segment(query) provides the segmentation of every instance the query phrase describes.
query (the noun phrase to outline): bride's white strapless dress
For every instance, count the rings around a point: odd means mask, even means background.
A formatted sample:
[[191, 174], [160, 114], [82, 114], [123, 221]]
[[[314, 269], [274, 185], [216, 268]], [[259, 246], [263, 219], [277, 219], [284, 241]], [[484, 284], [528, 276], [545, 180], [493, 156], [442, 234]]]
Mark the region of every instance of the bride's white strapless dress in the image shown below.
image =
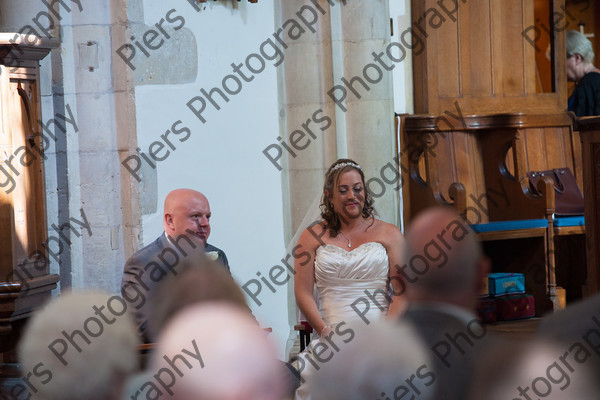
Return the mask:
[[[351, 251], [347, 251], [335, 245], [326, 244], [317, 248], [315, 259], [315, 282], [319, 297], [321, 315], [325, 323], [335, 331], [335, 326], [343, 322], [348, 323], [359, 321], [364, 321], [361, 316], [371, 321], [381, 318], [387, 312], [387, 304], [381, 294], [376, 296], [378, 304], [368, 297], [365, 290], [374, 295], [378, 293], [387, 293], [388, 285], [389, 262], [385, 247], [377, 242], [367, 242]], [[301, 375], [304, 381], [296, 392], [296, 400], [310, 399], [310, 395], [307, 390], [307, 383], [311, 375], [318, 372], [305, 358], [310, 355], [312, 347], [321, 339], [314, 339], [304, 352], [298, 355], [304, 359]], [[363, 299], [354, 306], [360, 310], [360, 315], [352, 308], [352, 304], [359, 298]], [[368, 311], [364, 312], [367, 307], [366, 302], [369, 303]]]

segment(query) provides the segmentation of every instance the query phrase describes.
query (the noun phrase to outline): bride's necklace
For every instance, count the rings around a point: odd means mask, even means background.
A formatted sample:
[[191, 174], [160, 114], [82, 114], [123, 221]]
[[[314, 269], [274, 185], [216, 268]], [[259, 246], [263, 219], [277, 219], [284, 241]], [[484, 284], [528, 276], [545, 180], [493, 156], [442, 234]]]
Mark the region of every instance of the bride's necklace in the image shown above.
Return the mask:
[[[351, 239], [342, 232], [341, 229], [338, 232], [346, 239], [348, 248], [350, 248], [352, 247], [351, 243]], [[362, 228], [363, 222], [359, 227], [358, 229]]]
[[351, 248], [351, 241], [340, 229], [339, 233], [345, 238], [347, 242], [348, 248]]

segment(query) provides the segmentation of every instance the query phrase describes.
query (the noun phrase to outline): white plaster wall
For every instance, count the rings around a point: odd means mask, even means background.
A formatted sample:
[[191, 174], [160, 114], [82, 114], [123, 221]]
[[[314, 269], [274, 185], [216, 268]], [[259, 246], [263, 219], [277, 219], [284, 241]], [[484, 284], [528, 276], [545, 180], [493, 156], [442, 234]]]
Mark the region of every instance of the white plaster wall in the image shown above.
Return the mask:
[[[67, 222], [72, 217], [81, 219], [81, 208], [90, 222], [91, 236], [75, 234], [70, 237], [71, 244], [62, 243], [63, 249], [69, 247], [70, 255], [63, 250], [60, 269], [54, 258], [50, 256], [50, 273], [61, 273], [61, 288], [92, 288], [118, 292], [124, 260], [120, 236], [115, 247], [111, 246], [111, 228], [122, 225], [120, 205], [119, 164], [115, 149], [115, 115], [114, 97], [115, 89], [112, 84], [109, 4], [100, 2], [82, 2], [82, 11], [73, 2], [51, 3], [55, 5], [52, 19], [55, 25], [52, 31], [53, 36], [61, 39], [61, 46], [41, 61], [41, 97], [42, 119], [46, 122], [55, 117], [56, 113], [66, 113], [61, 108], [55, 109], [55, 105], [62, 103], [71, 110], [78, 127], [77, 131], [68, 123], [66, 133], [55, 131], [59, 143], [66, 139], [67, 145], [58, 149], [56, 142], [51, 141], [46, 154], [48, 158], [45, 163], [48, 225], [48, 236], [55, 238], [57, 234], [50, 226]], [[47, 4], [35, 0], [2, 2], [1, 27], [3, 31], [23, 31], [27, 33], [41, 33], [33, 21], [41, 11], [48, 12]], [[78, 44], [94, 41], [98, 49], [98, 64], [93, 72], [88, 70], [87, 59], [79, 54]], [[49, 21], [43, 16], [39, 21], [47, 28]], [[59, 252], [59, 247], [54, 245], [49, 246], [52, 252]], [[58, 179], [57, 170], [61, 170], [63, 180]], [[54, 16], [56, 9], [60, 14], [60, 20]], [[26, 30], [29, 25], [33, 32]]]
[[[143, 217], [143, 244], [151, 243], [162, 231], [162, 202], [169, 191], [179, 187], [188, 187], [204, 192], [210, 201], [213, 216], [211, 220], [212, 231], [209, 242], [225, 250], [229, 259], [233, 276], [241, 286], [258, 272], [267, 277], [270, 268], [285, 254], [283, 227], [282, 193], [280, 172], [262, 155], [262, 150], [271, 143], [278, 134], [277, 70], [268, 59], [266, 69], [249, 83], [220, 110], [206, 113], [207, 122], [203, 125], [186, 106], [186, 102], [204, 88], [220, 87], [222, 78], [231, 72], [231, 62], [242, 63], [249, 53], [257, 52], [261, 43], [275, 31], [273, 4], [269, 1], [261, 1], [257, 4], [242, 2], [227, 6], [208, 2], [205, 9], [198, 13], [184, 0], [165, 2], [157, 0], [144, 0], [144, 22], [151, 26], [174, 7], [185, 19], [185, 25], [195, 36], [198, 48], [198, 73], [195, 82], [175, 85], [151, 85], [137, 86], [135, 92], [137, 113], [138, 143], [143, 152], [178, 119], [193, 132], [191, 138], [182, 143], [175, 139], [177, 147], [166, 160], [157, 164], [156, 189], [158, 203], [156, 212]], [[287, 306], [287, 286], [281, 286], [274, 295], [265, 286], [261, 295], [262, 306], [249, 302], [254, 314], [262, 326], [273, 328], [273, 337], [277, 343], [281, 358], [285, 358], [285, 342], [290, 331]]]
[[[279, 136], [277, 70], [268, 59], [266, 69], [250, 83], [243, 82], [243, 90], [220, 110], [206, 113], [207, 123], [203, 125], [184, 104], [202, 88], [220, 87], [223, 77], [231, 72], [231, 62], [240, 63], [276, 30], [273, 2], [261, 0], [258, 4], [232, 1], [225, 5], [208, 2], [205, 9], [198, 14], [187, 1], [131, 0], [143, 3], [144, 23], [151, 27], [173, 7], [186, 19], [185, 28], [191, 30], [197, 44], [197, 74], [194, 82], [166, 85], [146, 84], [135, 89], [138, 146], [144, 151], [178, 119], [192, 130], [192, 137], [183, 144], [174, 139], [177, 147], [166, 160], [158, 163], [155, 183], [144, 186], [150, 190], [140, 196], [152, 196], [157, 203], [156, 210], [142, 218], [141, 246], [153, 241], [162, 230], [161, 221], [162, 201], [169, 191], [178, 187], [190, 187], [204, 192], [210, 200], [213, 213], [211, 242], [227, 251], [235, 280], [242, 285], [260, 272], [265, 277], [285, 254], [282, 182], [280, 174], [261, 152]], [[109, 5], [97, 3], [75, 17], [65, 14], [63, 22], [63, 65], [65, 100], [79, 117], [80, 130], [97, 138], [111, 138], [115, 128], [109, 125], [115, 118], [106, 118], [106, 124], [96, 124], [90, 114], [112, 115], [112, 105], [101, 104], [98, 87], [91, 91], [83, 90], [88, 82], [86, 72], [79, 69], [76, 44], [93, 38], [103, 46], [108, 40], [107, 17]], [[111, 250], [107, 234], [110, 227], [119, 224], [118, 196], [113, 193], [120, 186], [114, 183], [111, 190], [84, 188], [93, 220], [94, 240], [87, 247], [77, 243], [72, 248], [73, 282], [74, 287], [103, 287], [117, 293], [124, 256], [123, 249]], [[290, 330], [289, 321], [295, 319], [287, 308], [293, 285], [278, 286], [275, 295], [263, 285], [260, 307], [248, 301], [261, 326], [271, 327], [282, 359], [288, 357], [285, 349]], [[114, 143], [83, 141], [71, 133], [69, 140], [69, 199], [71, 215], [77, 217], [83, 200], [79, 189], [86, 181], [84, 175], [99, 172], [93, 165], [80, 165], [82, 155], [101, 150], [113, 164]], [[394, 109], [398, 113], [412, 112], [412, 63], [408, 58], [393, 71]], [[58, 209], [55, 169], [55, 155], [51, 148], [47, 165], [48, 214], [50, 223], [55, 222]], [[45, 119], [53, 116], [50, 57], [42, 61], [42, 105]], [[391, 16], [394, 20], [394, 41], [410, 22], [409, 1], [390, 1]], [[159, 60], [183, 68], [188, 68], [180, 58]], [[107, 79], [111, 72], [102, 65], [96, 73]], [[85, 260], [103, 260], [102, 268], [85, 264]], [[112, 64], [123, 61], [112, 53]], [[111, 88], [104, 88], [104, 97], [109, 98]], [[161, 50], [155, 50], [150, 57], [160, 57]], [[163, 54], [169, 48], [173, 43], [166, 43]], [[54, 262], [51, 271], [59, 272]], [[127, 173], [121, 166], [118, 173]], [[144, 57], [138, 49], [138, 57]]]
[[[393, 78], [394, 111], [399, 114], [404, 113], [414, 113], [413, 76], [412, 53], [408, 52], [407, 56], [402, 63], [398, 63], [392, 72]], [[393, 21], [394, 34], [391, 41], [399, 41], [401, 33], [405, 31], [411, 24], [411, 9], [409, 0], [392, 0], [389, 2], [390, 10], [390, 15]]]
[[[392, 71], [394, 112], [400, 114], [414, 114], [414, 108], [413, 70], [412, 57], [412, 52], [408, 52], [406, 57], [403, 62], [396, 64], [396, 68]], [[392, 0], [389, 2], [390, 10], [390, 18], [392, 18], [394, 32], [391, 40], [396, 42], [400, 41], [400, 35], [412, 25], [410, 0]], [[400, 223], [400, 229], [404, 232], [405, 226], [402, 194], [400, 193], [399, 211]], [[399, 137], [397, 138], [401, 150], [403, 147]], [[400, 132], [395, 132], [398, 136]]]

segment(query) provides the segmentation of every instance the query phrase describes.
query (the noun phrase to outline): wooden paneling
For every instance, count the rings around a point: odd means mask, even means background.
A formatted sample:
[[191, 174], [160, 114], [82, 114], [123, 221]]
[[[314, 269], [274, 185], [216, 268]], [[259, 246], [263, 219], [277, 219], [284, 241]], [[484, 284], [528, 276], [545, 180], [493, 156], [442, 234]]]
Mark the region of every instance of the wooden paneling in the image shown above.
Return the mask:
[[588, 267], [587, 268], [587, 281], [586, 294], [591, 294], [600, 292], [600, 166], [600, 117], [587, 117], [576, 119], [576, 128], [580, 134], [582, 142], [584, 191], [586, 231], [586, 251]]
[[[459, 32], [455, 29], [455, 25], [447, 21], [442, 25], [436, 29], [426, 43], [427, 50], [434, 40], [437, 48], [438, 49], [434, 49], [434, 62], [438, 67], [433, 70], [429, 69], [427, 71], [430, 76], [437, 75], [437, 85], [433, 88], [439, 93], [443, 93], [447, 96], [455, 98], [461, 96], [461, 74], [460, 63], [455, 61], [460, 60], [460, 49]], [[448, 64], [447, 60], [457, 60]]]
[[[470, 224], [520, 220], [548, 220], [548, 228], [541, 227], [508, 231], [495, 231], [480, 234], [497, 265], [504, 265], [506, 260], [499, 261], [501, 256], [518, 245], [521, 256], [510, 260], [510, 265], [518, 271], [525, 267], [530, 268], [527, 273], [531, 279], [533, 269], [541, 271], [544, 280], [531, 283], [532, 292], [536, 298], [536, 307], [540, 313], [560, 307], [556, 293], [553, 216], [555, 206], [554, 182], [547, 176], [536, 186], [542, 195], [531, 192], [527, 175], [527, 171], [569, 167], [577, 178], [581, 179], [581, 155], [575, 152], [573, 144], [577, 135], [573, 133], [571, 119], [566, 113], [545, 115], [504, 114], [477, 116], [465, 116], [463, 121], [452, 121], [446, 126], [440, 126], [438, 116], [406, 116], [403, 123], [405, 147], [415, 149], [424, 162], [420, 174], [409, 175], [404, 187], [409, 203], [406, 208], [411, 213], [405, 213], [405, 221], [409, 223], [418, 212], [433, 205], [452, 205]], [[418, 163], [410, 160], [405, 152], [402, 164], [411, 166], [412, 171], [418, 170]], [[530, 250], [533, 242], [536, 247], [535, 257]]]
[[[410, 197], [408, 208], [413, 211], [405, 217], [408, 222], [417, 211], [429, 206], [435, 197], [440, 204], [453, 203], [449, 194], [452, 186], [458, 183], [464, 188], [465, 206], [472, 212], [477, 209], [481, 216], [481, 222], [526, 218], [544, 218], [546, 213], [544, 200], [527, 195], [525, 178], [528, 171], [569, 167], [581, 183], [581, 156], [573, 150], [572, 144], [575, 136], [572, 131], [570, 118], [565, 114], [530, 116], [519, 114], [489, 116], [466, 116], [462, 122], [450, 120], [448, 126], [432, 116], [408, 116], [404, 118], [403, 136], [407, 149], [418, 149], [421, 164], [412, 166], [416, 175], [425, 182], [419, 183], [414, 179], [408, 179], [404, 194]], [[403, 165], [414, 165], [406, 153]], [[501, 170], [504, 165], [513, 178], [509, 179]], [[504, 195], [507, 191], [511, 197], [512, 207], [508, 203]], [[515, 206], [515, 202], [524, 201], [522, 210]], [[425, 183], [430, 187], [430, 192], [420, 189]], [[415, 192], [410, 192], [416, 184], [420, 187]], [[423, 196], [434, 196], [426, 201]], [[516, 161], [515, 154], [520, 158]], [[491, 198], [492, 204], [487, 204]]]
[[58, 41], [51, 39], [41, 39], [32, 44], [22, 38], [19, 46], [6, 39], [0, 45], [0, 148], [0, 165], [3, 169], [0, 184], [8, 178], [11, 183], [0, 188], [0, 262], [0, 351], [4, 353], [4, 361], [14, 361], [13, 351], [25, 319], [36, 309], [48, 300], [59, 279], [58, 275], [49, 274], [45, 248], [47, 237], [43, 158], [41, 150], [40, 125], [39, 60], [46, 56], [52, 47], [58, 47]]
[[0, 168], [2, 171], [0, 175], [0, 184], [4, 185], [0, 190], [0, 226], [4, 228], [0, 230], [0, 243], [12, 245], [0, 245], [0, 281], [8, 278], [9, 274], [12, 270], [13, 257], [12, 234], [12, 229], [8, 229], [12, 224], [13, 217], [12, 200], [11, 195], [7, 192], [11, 186], [9, 180], [6, 175], [11, 173], [6, 161], [12, 153], [13, 145], [8, 123], [9, 117], [9, 92], [8, 87], [10, 86], [8, 68], [5, 66], [0, 65]]
[[[445, 2], [459, 5], [455, 20], [449, 19], [439, 28], [429, 28], [426, 46], [422, 51], [413, 52], [415, 111], [418, 115], [405, 117], [402, 147], [414, 147], [419, 155], [419, 162], [404, 157], [404, 165], [409, 165], [403, 190], [405, 206], [405, 222], [409, 223], [418, 211], [432, 205], [452, 205], [472, 223], [530, 219], [546, 219], [550, 227], [509, 232], [495, 232], [481, 235], [489, 249], [495, 246], [492, 241], [499, 241], [495, 254], [503, 264], [519, 268], [534, 264], [545, 279], [537, 283], [533, 292], [540, 310], [559, 308], [555, 280], [553, 212], [555, 203], [553, 183], [547, 176], [537, 185], [542, 195], [532, 194], [526, 172], [568, 167], [572, 170], [581, 188], [583, 183], [581, 149], [578, 133], [572, 131], [571, 120], [566, 112], [565, 30], [543, 31], [564, 9], [564, 0], [488, 0]], [[439, 7], [441, 2], [435, 0], [412, 0], [413, 21]], [[523, 36], [536, 29], [546, 39], [534, 45]], [[449, 119], [449, 126], [439, 126], [438, 122], [450, 112], [458, 115], [457, 110], [464, 118]], [[552, 45], [551, 61], [544, 61], [547, 42]], [[538, 68], [545, 65], [544, 79]], [[537, 249], [533, 258], [532, 244]], [[521, 252], [514, 250], [518, 244]]]
[[[462, 8], [462, 18], [469, 23], [461, 25], [460, 33], [460, 42], [468, 44], [461, 47], [459, 63], [461, 67], [461, 81], [463, 93], [469, 93], [474, 97], [488, 97], [493, 93], [492, 80], [492, 35], [491, 28], [492, 24], [490, 10], [490, 0], [481, 0], [473, 4], [473, 7], [466, 7]], [[477, 64], [481, 66], [479, 71], [468, 66]], [[485, 70], [485, 74], [480, 72]]]
[[[457, 21], [447, 20], [436, 29], [428, 25], [426, 46], [423, 51], [414, 53], [415, 113], [441, 115], [446, 111], [454, 110], [456, 100], [464, 114], [480, 114], [514, 112], [524, 112], [542, 114], [562, 112], [566, 111], [566, 96], [565, 59], [559, 55], [564, 54], [564, 34], [557, 34], [553, 42], [557, 55], [554, 67], [555, 92], [538, 94], [536, 70], [536, 51], [530, 42], [524, 39], [523, 32], [535, 23], [534, 3], [530, 0], [482, 0], [465, 2], [458, 1]], [[431, 0], [412, 0], [413, 17], [421, 16], [433, 9], [439, 8], [439, 2]], [[547, 3], [557, 9], [565, 0], [552, 0]]]

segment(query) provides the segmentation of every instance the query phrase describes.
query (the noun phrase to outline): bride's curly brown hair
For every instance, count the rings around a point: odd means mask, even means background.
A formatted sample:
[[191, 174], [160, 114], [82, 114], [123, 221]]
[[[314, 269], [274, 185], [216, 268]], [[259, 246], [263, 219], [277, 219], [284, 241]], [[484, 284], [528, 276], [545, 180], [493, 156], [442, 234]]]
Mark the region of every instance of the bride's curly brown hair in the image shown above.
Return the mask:
[[[365, 193], [364, 204], [361, 215], [365, 218], [371, 218], [374, 220], [376, 213], [373, 206], [374, 201], [366, 187], [364, 174], [358, 163], [350, 159], [337, 159], [329, 168], [326, 174], [322, 197], [320, 206], [321, 216], [325, 224], [325, 228], [328, 229], [331, 237], [336, 237], [341, 227], [341, 221], [340, 216], [336, 213], [330, 200], [332, 195], [341, 175], [346, 172], [352, 170], [356, 170], [359, 174], [361, 178], [364, 192]], [[337, 166], [344, 163], [349, 164], [344, 166], [336, 168]]]

